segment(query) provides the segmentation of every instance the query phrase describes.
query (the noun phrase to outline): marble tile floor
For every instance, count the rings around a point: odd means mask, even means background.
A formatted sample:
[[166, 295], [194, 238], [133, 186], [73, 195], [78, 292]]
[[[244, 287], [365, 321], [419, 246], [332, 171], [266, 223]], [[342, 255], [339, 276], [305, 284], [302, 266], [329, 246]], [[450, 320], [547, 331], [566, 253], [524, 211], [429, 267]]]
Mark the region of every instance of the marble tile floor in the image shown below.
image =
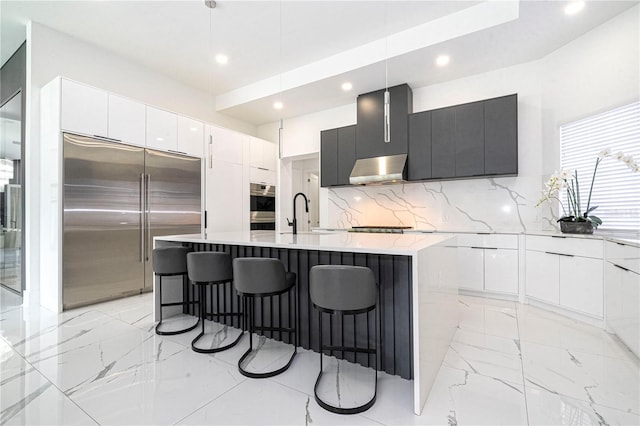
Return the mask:
[[[412, 414], [412, 382], [383, 373], [379, 374], [377, 403], [361, 415], [339, 416], [319, 408], [312, 394], [318, 367], [318, 354], [301, 349], [288, 372], [270, 379], [252, 380], [237, 373], [236, 361], [249, 345], [246, 336], [236, 347], [221, 353], [208, 355], [195, 353], [189, 347], [198, 330], [175, 336], [156, 336], [153, 331], [151, 294], [146, 294], [56, 314], [39, 307], [23, 306], [20, 298], [0, 288], [0, 425], [77, 424], [163, 425], [168, 424], [345, 425], [356, 424], [387, 425], [604, 425], [640, 425], [640, 362], [613, 337], [599, 329], [525, 304], [464, 296], [460, 297], [461, 322], [421, 416]], [[329, 401], [346, 407], [370, 396], [371, 370], [327, 357], [320, 394]], [[286, 360], [292, 348], [267, 339], [256, 340], [261, 349], [249, 365], [255, 372], [273, 368]], [[236, 330], [207, 322], [217, 342], [234, 338]], [[189, 318], [177, 318], [166, 325], [178, 327]]]

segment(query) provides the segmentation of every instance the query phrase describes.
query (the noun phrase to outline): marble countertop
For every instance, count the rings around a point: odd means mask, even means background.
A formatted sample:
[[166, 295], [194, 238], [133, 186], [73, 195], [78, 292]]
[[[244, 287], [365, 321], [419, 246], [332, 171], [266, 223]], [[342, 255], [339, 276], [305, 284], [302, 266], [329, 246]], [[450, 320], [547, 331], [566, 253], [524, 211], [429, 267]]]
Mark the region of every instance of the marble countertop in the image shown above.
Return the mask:
[[[600, 231], [596, 230], [594, 234], [568, 234], [557, 231], [529, 231], [525, 232], [509, 231], [497, 231], [489, 232], [449, 230], [419, 229], [411, 229], [405, 231], [405, 235], [422, 235], [461, 234], [486, 234], [519, 235], [530, 235], [549, 236], [573, 238], [600, 239], [608, 241], [616, 242], [640, 248], [640, 233], [629, 232], [625, 233], [609, 231]], [[346, 232], [348, 229], [338, 228], [314, 228], [314, 232], [318, 233], [327, 232]]]
[[279, 233], [272, 231], [246, 231], [242, 232], [221, 232], [209, 233], [206, 238], [200, 234], [178, 235], [155, 237], [155, 240], [181, 242], [237, 245], [309, 250], [353, 252], [360, 253], [406, 255], [413, 255], [426, 248], [443, 242], [455, 237], [450, 234], [388, 234], [354, 233], [339, 232], [335, 233], [300, 233], [296, 235], [289, 233]]

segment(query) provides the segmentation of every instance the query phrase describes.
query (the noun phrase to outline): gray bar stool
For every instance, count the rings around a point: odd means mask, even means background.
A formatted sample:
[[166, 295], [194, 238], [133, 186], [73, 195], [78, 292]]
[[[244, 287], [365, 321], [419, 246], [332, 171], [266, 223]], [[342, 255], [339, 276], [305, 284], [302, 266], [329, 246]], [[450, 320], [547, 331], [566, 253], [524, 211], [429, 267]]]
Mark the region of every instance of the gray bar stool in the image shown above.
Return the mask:
[[[322, 314], [354, 315], [369, 312], [376, 308], [378, 296], [378, 290], [373, 272], [369, 268], [357, 266], [333, 265], [320, 265], [310, 268], [310, 297], [314, 307], [318, 310], [319, 326], [320, 358], [320, 370], [314, 388], [315, 399], [319, 405], [329, 411], [340, 414], [356, 414], [368, 410], [375, 402], [377, 394], [377, 378], [378, 360], [377, 350], [378, 342], [377, 335], [380, 329], [379, 323], [379, 314], [375, 325], [376, 349], [369, 348], [370, 334], [369, 326], [367, 321], [367, 348], [359, 347], [354, 339], [353, 347], [333, 346], [332, 341], [328, 346], [323, 345], [322, 332]], [[353, 352], [355, 357], [359, 353], [373, 354], [375, 361], [375, 385], [373, 397], [367, 402], [360, 406], [349, 408], [336, 407], [322, 400], [318, 395], [317, 391], [323, 372], [323, 350]]]
[[183, 307], [199, 303], [189, 299], [187, 290], [187, 299], [180, 302], [162, 303], [162, 277], [183, 275], [183, 285], [187, 272], [187, 254], [192, 250], [188, 247], [175, 247], [167, 247], [155, 248], [152, 253], [152, 262], [154, 273], [159, 278], [158, 286], [160, 306], [160, 320], [154, 329], [157, 335], [174, 335], [184, 333], [194, 329], [198, 324], [198, 322], [191, 326], [183, 329], [172, 331], [161, 331], [162, 318], [163, 308], [169, 306], [177, 306], [182, 305]]
[[[235, 258], [233, 262], [234, 285], [238, 293], [242, 296], [244, 304], [244, 310], [248, 318], [247, 322], [250, 341], [249, 349], [245, 352], [238, 362], [238, 369], [242, 375], [252, 378], [265, 378], [277, 375], [287, 370], [290, 366], [297, 352], [297, 333], [295, 325], [297, 318], [297, 295], [294, 295], [294, 320], [291, 319], [291, 295], [295, 289], [296, 277], [295, 273], [286, 272], [283, 264], [279, 259], [265, 258]], [[294, 334], [294, 349], [293, 353], [285, 366], [272, 371], [261, 373], [250, 372], [242, 367], [242, 362], [253, 352], [253, 341], [252, 337], [253, 331], [275, 331], [289, 333], [289, 341]], [[255, 299], [267, 297], [277, 296], [289, 292], [288, 302], [289, 314], [288, 327], [283, 327], [279, 319], [277, 328], [273, 326], [273, 320], [268, 327], [261, 325], [255, 326]]]
[[[230, 344], [214, 348], [204, 349], [196, 346], [196, 342], [205, 335], [205, 320], [209, 317], [214, 318], [238, 316], [242, 321], [243, 316], [242, 312], [220, 312], [219, 289], [221, 285], [230, 284], [233, 280], [233, 275], [231, 259], [229, 254], [222, 252], [192, 252], [187, 255], [187, 267], [189, 279], [197, 285], [199, 289], [200, 311], [200, 320], [202, 324], [202, 329], [198, 336], [194, 338], [191, 345], [193, 350], [200, 353], [213, 353], [222, 351], [230, 348], [236, 345], [242, 336], [243, 332]], [[208, 285], [215, 285], [218, 303], [216, 312], [206, 312], [206, 293]], [[211, 310], [213, 310], [213, 290], [211, 290]], [[226, 301], [226, 286], [224, 289], [224, 300]], [[224, 307], [226, 309], [226, 302]]]

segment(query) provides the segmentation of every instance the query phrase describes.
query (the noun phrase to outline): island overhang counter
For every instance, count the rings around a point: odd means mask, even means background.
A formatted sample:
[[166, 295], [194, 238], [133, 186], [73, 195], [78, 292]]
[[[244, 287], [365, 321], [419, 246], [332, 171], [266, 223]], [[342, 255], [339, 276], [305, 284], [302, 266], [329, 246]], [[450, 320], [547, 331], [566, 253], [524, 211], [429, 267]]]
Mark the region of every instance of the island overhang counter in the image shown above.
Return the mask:
[[[447, 234], [399, 234], [327, 233], [281, 234], [271, 231], [213, 232], [205, 236], [198, 234], [155, 237], [155, 247], [179, 244], [190, 247], [197, 251], [225, 251], [233, 257], [270, 257], [282, 260], [287, 270], [297, 273], [299, 346], [318, 351], [317, 329], [318, 320], [309, 298], [308, 285], [309, 270], [312, 266], [326, 264], [367, 266], [372, 269], [378, 283], [380, 295], [379, 304], [381, 325], [380, 370], [412, 380], [414, 389], [414, 413], [420, 414], [458, 325], [458, 284], [456, 262], [455, 236]], [[365, 333], [369, 320], [375, 318], [375, 312], [371, 318], [366, 317], [357, 323], [346, 322], [335, 329], [334, 339], [359, 339]], [[155, 318], [159, 320], [157, 282], [154, 282]], [[164, 297], [181, 297], [179, 286], [170, 286], [178, 289], [172, 294], [163, 288]], [[351, 359], [343, 354], [344, 358], [368, 366], [369, 359]], [[263, 308], [262, 315], [271, 316], [268, 306]]]

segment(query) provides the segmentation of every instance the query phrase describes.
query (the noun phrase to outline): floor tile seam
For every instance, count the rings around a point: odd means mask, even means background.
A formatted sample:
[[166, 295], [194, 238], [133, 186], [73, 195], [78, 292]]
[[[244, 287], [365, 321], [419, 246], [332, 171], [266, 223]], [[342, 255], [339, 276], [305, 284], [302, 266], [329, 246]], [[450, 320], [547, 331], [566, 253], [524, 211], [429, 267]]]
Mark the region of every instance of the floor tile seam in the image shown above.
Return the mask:
[[530, 385], [525, 385], [528, 389], [533, 390], [540, 390], [551, 393], [555, 395], [559, 396], [573, 400], [582, 402], [588, 405], [594, 405], [602, 407], [620, 412], [629, 413], [640, 416], [640, 409], [637, 411], [625, 409], [618, 407], [614, 407], [610, 405], [596, 402], [588, 399], [588, 397], [584, 399], [558, 391], [553, 391], [549, 389], [542, 388], [538, 385], [536, 385], [529, 381]]
[[[460, 340], [455, 340], [455, 336], [454, 339], [449, 346], [453, 345], [451, 344], [461, 345], [479, 350], [483, 350], [493, 354], [507, 355], [508, 356], [513, 357], [521, 355], [521, 352], [516, 353], [498, 349], [484, 345], [473, 343], [475, 342], [467, 342]], [[513, 345], [515, 339], [511, 338], [500, 338], [509, 342]], [[484, 335], [484, 334], [474, 332], [475, 334]], [[495, 335], [490, 337], [496, 337]]]
[[64, 398], [68, 400], [73, 404], [97, 425], [101, 424], [87, 412], [73, 399], [69, 396], [52, 381], [39, 369], [18, 352], [14, 350], [18, 355], [22, 357], [25, 362], [45, 380], [50, 383], [50, 385], [58, 391]]
[[[310, 394], [306, 392], [288, 385], [284, 383], [278, 382], [276, 379], [277, 376], [276, 376], [265, 379], [270, 382], [288, 389], [297, 393], [301, 394], [305, 396], [311, 401], [311, 400], [315, 401], [315, 394]], [[387, 424], [378, 420], [368, 417], [362, 413], [357, 415], [359, 417], [365, 418], [368, 420], [384, 426]], [[320, 409], [324, 410], [323, 408], [318, 405]], [[259, 378], [255, 380], [260, 380]]]
[[200, 406], [184, 416], [172, 424], [174, 426], [179, 424], [183, 421], [196, 413], [228, 393], [247, 381], [247, 378], [242, 377], [240, 381], [230, 388], [223, 392], [219, 395], [215, 397], [204, 403]]
[[577, 348], [571, 348], [554, 345], [543, 343], [537, 341], [533, 341], [525, 339], [521, 339], [520, 341], [526, 344], [534, 344], [538, 346], [542, 346], [546, 348], [552, 348], [570, 352], [573, 354], [579, 354], [604, 358], [616, 361], [625, 361], [631, 363], [636, 363], [640, 362], [640, 359], [636, 360], [631, 360], [625, 357], [614, 356], [601, 353], [588, 352], [583, 349]]
[[528, 385], [526, 389], [545, 392], [561, 397], [574, 401], [580, 402], [590, 406], [594, 405], [594, 406], [606, 408], [617, 412], [636, 415], [636, 416], [640, 417], [640, 411], [630, 411], [626, 409], [622, 409], [618, 407], [613, 407], [610, 405], [600, 403], [586, 399], [576, 398], [575, 396], [567, 395], [563, 393], [559, 392], [552, 392], [549, 390], [532, 385]]
[[[464, 326], [460, 326], [460, 330], [467, 332], [474, 331], [472, 332], [483, 334], [494, 337], [499, 337], [507, 339], [513, 339], [513, 336], [506, 336], [503, 334], [498, 334], [486, 332], [487, 331], [482, 332], [477, 330], [465, 328], [462, 327]], [[519, 340], [519, 336], [518, 334], [518, 338]]]
[[524, 383], [519, 383], [511, 380], [501, 379], [497, 377], [491, 375], [478, 372], [470, 371], [463, 368], [456, 367], [449, 365], [442, 364], [440, 368], [445, 367], [449, 369], [463, 372], [467, 373], [471, 376], [475, 376], [482, 377], [506, 384], [518, 387], [522, 387], [524, 392]]
[[516, 309], [516, 325], [518, 333], [518, 343], [520, 351], [520, 359], [521, 369], [523, 388], [523, 393], [525, 405], [525, 412], [528, 426], [531, 422], [530, 418], [527, 395], [527, 387], [525, 377], [525, 369], [523, 356], [522, 345], [522, 341], [520, 331], [520, 315]]

